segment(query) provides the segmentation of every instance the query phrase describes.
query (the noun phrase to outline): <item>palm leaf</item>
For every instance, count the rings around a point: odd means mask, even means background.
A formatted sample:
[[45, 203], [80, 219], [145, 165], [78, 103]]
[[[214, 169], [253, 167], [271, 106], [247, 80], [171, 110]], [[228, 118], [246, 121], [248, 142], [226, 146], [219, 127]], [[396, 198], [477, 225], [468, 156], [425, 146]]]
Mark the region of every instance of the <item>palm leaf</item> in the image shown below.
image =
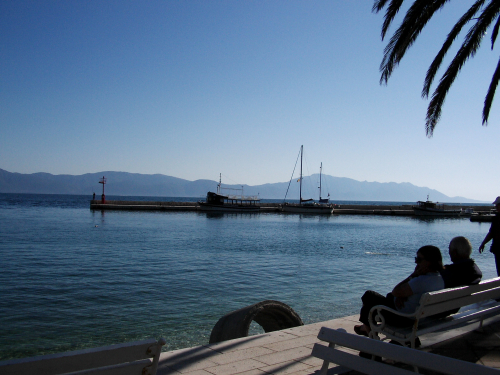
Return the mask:
[[427, 111], [426, 126], [426, 132], [428, 136], [432, 136], [435, 127], [441, 116], [441, 110], [448, 92], [451, 86], [464, 64], [469, 58], [474, 56], [482, 41], [487, 29], [498, 15], [500, 8], [500, 1], [496, 0], [492, 0], [482, 12], [476, 22], [469, 31], [461, 47], [447, 69], [433, 95]]
[[407, 12], [403, 21], [390, 40], [384, 51], [384, 56], [380, 66], [381, 76], [380, 83], [386, 83], [394, 70], [404, 56], [406, 52], [411, 46], [427, 23], [437, 10], [443, 7], [448, 0], [416, 0]]
[[486, 125], [488, 120], [489, 114], [495, 93], [498, 83], [500, 79], [500, 59], [495, 70], [495, 71], [490, 84], [485, 100], [484, 104], [483, 113], [483, 125]]
[[[382, 40], [384, 40], [386, 33], [399, 10], [404, 0], [391, 0], [385, 15], [384, 17], [384, 21], [381, 34]], [[372, 11], [376, 13], [383, 9], [387, 1], [386, 0], [375, 1], [373, 6]]]
[[492, 43], [491, 48], [493, 51], [494, 46], [498, 33], [500, 25], [500, 18], [499, 18], [496, 23], [493, 29], [491, 40]]
[[427, 98], [429, 94], [430, 88], [439, 68], [440, 67], [445, 56], [454, 41], [465, 25], [467, 23], [472, 19], [482, 6], [486, 0], [478, 0], [460, 19], [454, 26], [452, 30], [448, 35], [441, 49], [438, 53], [434, 59], [427, 72], [422, 93], [422, 98]]

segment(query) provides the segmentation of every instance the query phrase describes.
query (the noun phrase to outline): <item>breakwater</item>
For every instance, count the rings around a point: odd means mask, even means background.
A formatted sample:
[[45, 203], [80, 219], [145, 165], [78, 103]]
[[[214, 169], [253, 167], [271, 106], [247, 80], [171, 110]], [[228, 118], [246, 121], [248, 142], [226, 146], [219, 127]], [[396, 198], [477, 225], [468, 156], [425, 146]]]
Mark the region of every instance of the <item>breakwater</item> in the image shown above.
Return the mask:
[[[202, 207], [196, 202], [176, 202], [154, 201], [133, 201], [107, 200], [103, 204], [101, 200], [90, 200], [90, 209], [95, 210], [119, 210], [142, 211], [204, 211]], [[334, 214], [345, 215], [372, 215], [407, 216], [413, 216], [414, 212], [411, 204], [405, 205], [339, 205], [335, 204]], [[489, 213], [492, 206], [446, 205], [446, 209], [464, 209], [471, 208], [476, 212]], [[261, 203], [259, 212], [281, 212], [281, 204], [277, 203]]]

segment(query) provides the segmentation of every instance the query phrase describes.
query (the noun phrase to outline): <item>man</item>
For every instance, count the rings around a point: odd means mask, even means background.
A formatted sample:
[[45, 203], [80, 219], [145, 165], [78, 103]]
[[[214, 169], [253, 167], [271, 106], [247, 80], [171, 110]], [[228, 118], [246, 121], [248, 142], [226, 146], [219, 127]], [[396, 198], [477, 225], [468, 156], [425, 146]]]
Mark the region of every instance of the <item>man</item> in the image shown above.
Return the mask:
[[479, 248], [479, 252], [482, 253], [486, 244], [491, 240], [493, 240], [490, 250], [495, 256], [496, 267], [497, 271], [497, 275], [500, 276], [500, 214], [499, 216], [500, 210], [500, 197], [499, 195], [493, 203], [496, 207], [497, 214], [493, 219], [490, 229], [488, 233], [481, 244]]
[[479, 268], [470, 257], [472, 252], [472, 246], [469, 240], [462, 236], [451, 239], [449, 246], [449, 254], [452, 264], [443, 266], [445, 267], [441, 272], [446, 288], [450, 288], [477, 284], [481, 281], [482, 273]]

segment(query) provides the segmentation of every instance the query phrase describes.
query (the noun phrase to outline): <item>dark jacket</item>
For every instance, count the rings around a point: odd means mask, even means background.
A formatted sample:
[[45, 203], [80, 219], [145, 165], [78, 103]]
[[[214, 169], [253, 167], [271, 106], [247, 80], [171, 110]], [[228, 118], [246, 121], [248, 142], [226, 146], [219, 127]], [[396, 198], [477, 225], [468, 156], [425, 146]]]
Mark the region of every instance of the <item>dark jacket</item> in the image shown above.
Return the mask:
[[450, 288], [477, 284], [481, 281], [482, 273], [478, 267], [475, 263], [473, 259], [468, 259], [464, 260], [461, 260], [449, 265], [446, 265], [444, 269], [441, 272], [446, 288]]
[[489, 232], [492, 238], [492, 242], [491, 246], [490, 251], [495, 254], [500, 253], [500, 213], [497, 213], [495, 217], [493, 219]]

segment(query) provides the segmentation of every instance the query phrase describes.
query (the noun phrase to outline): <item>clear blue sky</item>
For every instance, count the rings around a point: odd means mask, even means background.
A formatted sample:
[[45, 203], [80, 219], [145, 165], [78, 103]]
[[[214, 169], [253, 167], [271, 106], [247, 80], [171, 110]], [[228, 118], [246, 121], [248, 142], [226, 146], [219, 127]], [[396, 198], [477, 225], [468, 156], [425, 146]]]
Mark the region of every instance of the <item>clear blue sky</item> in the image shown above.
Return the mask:
[[432, 139], [426, 138], [424, 126], [428, 101], [419, 97], [427, 68], [448, 32], [468, 4], [448, 4], [426, 28], [386, 86], [379, 86], [379, 66], [386, 43], [379, 38], [383, 15], [371, 13], [371, 1], [46, 1], [0, 1], [0, 169], [22, 173], [80, 174], [110, 170], [150, 174], [160, 173], [186, 179], [218, 179], [219, 173], [229, 177], [228, 183], [256, 184], [289, 181], [301, 143], [307, 157], [306, 174], [318, 173], [321, 161], [326, 174], [363, 181], [404, 182], [436, 189], [447, 195], [490, 201], [500, 194], [500, 176], [497, 152], [500, 139], [499, 91], [486, 128], [481, 125], [482, 104], [499, 55], [486, 40], [476, 57], [467, 63], [450, 92]]

